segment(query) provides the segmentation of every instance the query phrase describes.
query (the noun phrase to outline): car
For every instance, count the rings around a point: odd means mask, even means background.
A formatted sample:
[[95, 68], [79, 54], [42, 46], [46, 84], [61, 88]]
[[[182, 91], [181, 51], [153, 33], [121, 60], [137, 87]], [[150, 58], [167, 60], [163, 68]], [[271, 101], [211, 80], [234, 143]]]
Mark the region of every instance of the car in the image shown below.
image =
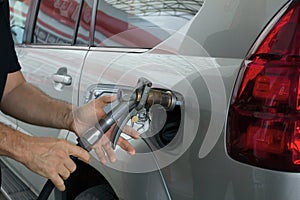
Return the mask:
[[[128, 124], [137, 129], [141, 137], [136, 140], [128, 139], [137, 151], [132, 157], [117, 146], [115, 150], [117, 155], [116, 163], [102, 164], [92, 150], [92, 161], [88, 164], [77, 161], [77, 170], [66, 182], [67, 186], [64, 192], [55, 191], [51, 194], [50, 199], [164, 199], [178, 199], [183, 200], [202, 199], [217, 200], [224, 199], [265, 200], [298, 199], [300, 195], [298, 187], [300, 183], [299, 95], [300, 37], [300, 0], [238, 0], [187, 0], [183, 1], [163, 0], [142, 1], [106, 0], [10, 0], [11, 28], [19, 60], [26, 79], [52, 97], [80, 106], [102, 95], [117, 94], [125, 90], [133, 91], [140, 79], [151, 82], [150, 91], [172, 94], [176, 102], [170, 110], [158, 104], [137, 111], [135, 120], [129, 120]], [[9, 199], [36, 199], [46, 180], [28, 170], [20, 164], [8, 158], [2, 157], [1, 164], [4, 177], [2, 191]], [[76, 143], [76, 135], [66, 130], [53, 129], [30, 125], [2, 114], [0, 120], [12, 127], [34, 136], [47, 136], [58, 137]]]

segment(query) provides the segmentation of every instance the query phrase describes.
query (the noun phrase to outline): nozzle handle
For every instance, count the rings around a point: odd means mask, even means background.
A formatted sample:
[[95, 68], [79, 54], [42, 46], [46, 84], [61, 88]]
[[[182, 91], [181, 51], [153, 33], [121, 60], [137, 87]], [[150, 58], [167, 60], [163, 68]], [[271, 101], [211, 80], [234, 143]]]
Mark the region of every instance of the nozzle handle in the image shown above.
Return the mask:
[[127, 115], [129, 112], [129, 106], [128, 102], [121, 102], [110, 111], [105, 118], [100, 120], [95, 126], [89, 129], [80, 137], [77, 140], [80, 146], [87, 150], [87, 151], [91, 151], [92, 148], [95, 143], [99, 140], [100, 140], [104, 133], [106, 133], [116, 121], [124, 115]]
[[100, 129], [100, 130], [95, 127], [91, 127], [93, 128], [88, 129], [83, 136], [77, 138], [78, 145], [88, 151], [91, 151], [93, 146], [97, 141], [101, 139], [101, 138], [104, 133], [102, 129]]

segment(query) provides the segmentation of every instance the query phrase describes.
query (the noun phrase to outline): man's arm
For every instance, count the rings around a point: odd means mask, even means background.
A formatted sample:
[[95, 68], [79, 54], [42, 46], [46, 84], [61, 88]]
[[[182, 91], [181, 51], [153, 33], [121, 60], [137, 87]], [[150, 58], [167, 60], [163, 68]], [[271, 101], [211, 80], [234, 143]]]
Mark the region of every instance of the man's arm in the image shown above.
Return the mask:
[[26, 82], [21, 72], [17, 71], [8, 75], [6, 84], [4, 92], [1, 103], [1, 108], [4, 113], [13, 116], [18, 119], [32, 124], [56, 128], [66, 129], [70, 129], [73, 117], [71, 116], [72, 106], [67, 103], [53, 99], [49, 97], [43, 92], [32, 85]]
[[[9, 157], [25, 165], [26, 167], [34, 172], [51, 180], [56, 187], [61, 191], [65, 190], [64, 182], [76, 168], [75, 163], [71, 160], [70, 155], [77, 157], [86, 162], [89, 162], [90, 158], [90, 154], [81, 148], [62, 139], [41, 137], [34, 137], [24, 134], [1, 123], [0, 124], [0, 155]], [[64, 114], [70, 112], [71, 108], [70, 105], [51, 99], [39, 90], [27, 83], [20, 72], [16, 72], [8, 75], [3, 97], [1, 103], [1, 107], [4, 112], [25, 121], [40, 125], [46, 125], [60, 128], [64, 128], [68, 122]], [[51, 107], [54, 103], [56, 106]], [[64, 119], [67, 121], [60, 121]]]
[[[3, 112], [16, 118], [29, 123], [42, 126], [65, 129], [73, 131], [79, 136], [92, 126], [94, 126], [97, 121], [105, 116], [103, 108], [106, 104], [111, 103], [114, 99], [114, 97], [108, 96], [99, 98], [81, 107], [77, 108], [67, 103], [53, 99], [29, 83], [27, 83], [20, 71], [14, 73], [8, 74], [7, 81], [1, 103], [1, 108]], [[113, 162], [117, 159], [111, 145], [109, 139], [114, 129], [110, 129], [94, 147], [95, 150], [101, 162], [104, 164], [106, 163], [105, 151], [111, 162]], [[119, 146], [130, 154], [134, 154], [135, 150], [129, 142], [121, 136], [118, 141]], [[136, 139], [139, 138], [138, 132], [129, 127], [125, 127], [124, 133]]]

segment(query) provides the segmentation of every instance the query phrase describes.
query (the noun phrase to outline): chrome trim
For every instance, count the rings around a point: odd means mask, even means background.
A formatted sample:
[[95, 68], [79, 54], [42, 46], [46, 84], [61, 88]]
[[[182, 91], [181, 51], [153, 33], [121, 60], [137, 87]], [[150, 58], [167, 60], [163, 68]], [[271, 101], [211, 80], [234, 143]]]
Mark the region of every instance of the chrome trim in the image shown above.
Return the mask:
[[124, 47], [126, 48], [114, 47], [91, 47], [90, 49], [91, 51], [95, 51], [112, 52], [120, 52], [137, 53], [144, 53], [148, 51], [149, 51], [149, 49], [137, 48], [128, 48]]
[[74, 29], [73, 35], [72, 44], [76, 44], [76, 42], [78, 34], [79, 27], [81, 18], [82, 12], [84, 1], [85, 0], [81, 0], [79, 6], [78, 17], [77, 17]]
[[31, 0], [30, 5], [28, 9], [28, 14], [26, 19], [25, 26], [24, 34], [23, 36], [22, 43], [30, 43], [32, 39], [34, 30], [34, 24], [38, 11], [37, 13], [38, 5], [39, 1], [37, 0]]
[[19, 46], [25, 48], [29, 48], [46, 49], [54, 49], [71, 50], [85, 50], [85, 51], [89, 50], [89, 47], [85, 46], [69, 46], [53, 45], [47, 45], [31, 44], [26, 44]]
[[92, 12], [92, 16], [90, 25], [89, 40], [89, 46], [93, 46], [94, 44], [94, 33], [96, 21], [97, 10], [98, 4], [98, 0], [94, 0]]

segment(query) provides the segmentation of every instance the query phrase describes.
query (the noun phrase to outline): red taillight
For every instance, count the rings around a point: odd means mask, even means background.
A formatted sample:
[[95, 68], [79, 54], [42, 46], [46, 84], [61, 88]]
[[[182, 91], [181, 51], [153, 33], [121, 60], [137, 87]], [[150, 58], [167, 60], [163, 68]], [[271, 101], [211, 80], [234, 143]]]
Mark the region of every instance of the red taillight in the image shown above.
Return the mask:
[[276, 170], [300, 172], [300, 0], [292, 2], [277, 22], [272, 22], [273, 26], [268, 33], [265, 33], [259, 38], [252, 51], [246, 59], [239, 74], [239, 81], [236, 85], [229, 111], [227, 131], [227, 149], [228, 153], [233, 159], [256, 166]]

